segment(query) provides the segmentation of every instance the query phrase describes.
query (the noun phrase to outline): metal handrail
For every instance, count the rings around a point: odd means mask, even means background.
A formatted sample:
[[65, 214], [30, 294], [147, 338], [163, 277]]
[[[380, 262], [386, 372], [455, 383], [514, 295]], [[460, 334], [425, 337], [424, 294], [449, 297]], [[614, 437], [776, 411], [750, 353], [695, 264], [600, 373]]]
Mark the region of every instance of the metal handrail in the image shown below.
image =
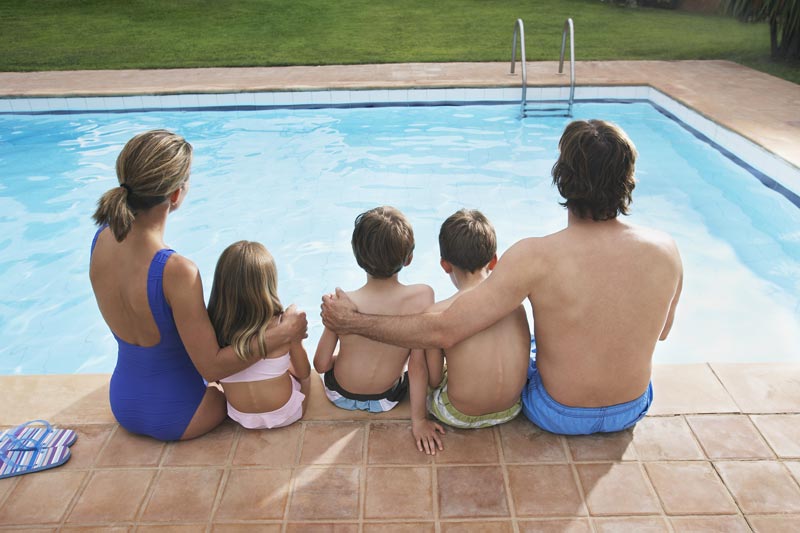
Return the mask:
[[569, 108], [568, 112], [571, 116], [571, 108], [574, 100], [575, 82], [574, 44], [574, 26], [572, 18], [568, 18], [565, 22], [562, 32], [562, 40], [558, 73], [563, 74], [563, 66], [567, 33], [569, 30], [570, 48], [570, 81]]
[[526, 61], [525, 49], [524, 30], [524, 25], [522, 19], [517, 19], [514, 25], [514, 31], [512, 45], [512, 56], [510, 69], [510, 73], [514, 75], [516, 58], [517, 38], [518, 32], [520, 37], [522, 81], [521, 111], [523, 116], [526, 99], [527, 84]]
[[[563, 111], [563, 107], [529, 109], [527, 106], [527, 77], [524, 32], [524, 25], [522, 19], [517, 19], [514, 25], [514, 31], [512, 43], [512, 56], [510, 70], [513, 75], [515, 71], [517, 40], [519, 34], [521, 55], [522, 73], [522, 81], [521, 110], [520, 114], [521, 118], [525, 118], [528, 112]], [[562, 32], [562, 42], [560, 56], [558, 73], [562, 75], [566, 44], [567, 32], [569, 32], [570, 44], [570, 88], [569, 97], [567, 105], [567, 116], [572, 116], [572, 108], [574, 100], [575, 84], [574, 39], [574, 26], [572, 18], [567, 18], [564, 24]]]

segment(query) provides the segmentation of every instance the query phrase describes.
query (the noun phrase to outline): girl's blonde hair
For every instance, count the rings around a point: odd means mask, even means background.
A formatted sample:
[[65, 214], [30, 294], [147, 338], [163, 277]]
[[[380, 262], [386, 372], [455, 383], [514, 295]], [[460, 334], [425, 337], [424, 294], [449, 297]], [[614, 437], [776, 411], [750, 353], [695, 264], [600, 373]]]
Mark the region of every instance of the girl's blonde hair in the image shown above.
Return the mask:
[[192, 146], [180, 136], [166, 130], [161, 129], [150, 131], [137, 135], [127, 142], [116, 161], [116, 174], [120, 185], [109, 190], [100, 198], [93, 218], [97, 224], [108, 224], [116, 240], [120, 243], [130, 231], [137, 212], [146, 210], [167, 200], [170, 194], [181, 187], [189, 179], [192, 151]]
[[266, 355], [267, 349], [263, 335], [273, 318], [281, 314], [283, 309], [277, 294], [277, 269], [273, 258], [266, 248], [258, 242], [239, 241], [227, 247], [221, 255], [216, 266], [212, 288], [208, 306], [208, 312], [220, 346], [232, 346], [237, 356], [244, 361], [252, 357], [251, 342], [254, 336], [258, 341], [259, 352]]

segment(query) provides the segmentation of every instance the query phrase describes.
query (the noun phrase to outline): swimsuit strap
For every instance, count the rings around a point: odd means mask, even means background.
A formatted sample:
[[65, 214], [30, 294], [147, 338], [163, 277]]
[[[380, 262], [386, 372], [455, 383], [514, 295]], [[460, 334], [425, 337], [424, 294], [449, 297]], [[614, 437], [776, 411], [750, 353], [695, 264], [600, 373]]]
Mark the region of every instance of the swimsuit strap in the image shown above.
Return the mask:
[[171, 333], [175, 328], [171, 309], [164, 294], [163, 285], [163, 272], [168, 259], [175, 251], [171, 249], [162, 249], [156, 253], [151, 262], [148, 272], [147, 290], [148, 296], [148, 301], [152, 315], [160, 334], [161, 342], [164, 342], [165, 333]]
[[95, 248], [98, 238], [100, 234], [104, 229], [108, 227], [108, 224], [102, 224], [98, 229], [95, 234], [91, 244], [90, 254], [90, 258]]

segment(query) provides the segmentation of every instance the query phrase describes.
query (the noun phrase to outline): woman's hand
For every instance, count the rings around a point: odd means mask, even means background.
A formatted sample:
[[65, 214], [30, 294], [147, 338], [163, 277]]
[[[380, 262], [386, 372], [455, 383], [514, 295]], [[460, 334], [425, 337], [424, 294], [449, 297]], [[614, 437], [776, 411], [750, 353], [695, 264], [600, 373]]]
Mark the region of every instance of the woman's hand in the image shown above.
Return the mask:
[[308, 324], [305, 312], [297, 309], [296, 305], [292, 304], [285, 311], [281, 320], [281, 325], [286, 325], [287, 329], [286, 334], [290, 342], [297, 342], [308, 337], [308, 331], [307, 333]]

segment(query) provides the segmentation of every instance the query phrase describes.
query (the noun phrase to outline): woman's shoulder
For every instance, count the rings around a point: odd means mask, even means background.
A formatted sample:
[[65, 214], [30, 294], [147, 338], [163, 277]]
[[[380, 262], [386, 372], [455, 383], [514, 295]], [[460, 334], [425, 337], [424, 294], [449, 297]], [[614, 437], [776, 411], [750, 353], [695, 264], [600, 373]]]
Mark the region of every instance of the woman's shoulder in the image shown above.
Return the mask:
[[169, 257], [164, 268], [164, 279], [169, 284], [173, 283], [190, 282], [200, 276], [198, 268], [195, 263], [184, 256], [177, 253], [172, 253]]

